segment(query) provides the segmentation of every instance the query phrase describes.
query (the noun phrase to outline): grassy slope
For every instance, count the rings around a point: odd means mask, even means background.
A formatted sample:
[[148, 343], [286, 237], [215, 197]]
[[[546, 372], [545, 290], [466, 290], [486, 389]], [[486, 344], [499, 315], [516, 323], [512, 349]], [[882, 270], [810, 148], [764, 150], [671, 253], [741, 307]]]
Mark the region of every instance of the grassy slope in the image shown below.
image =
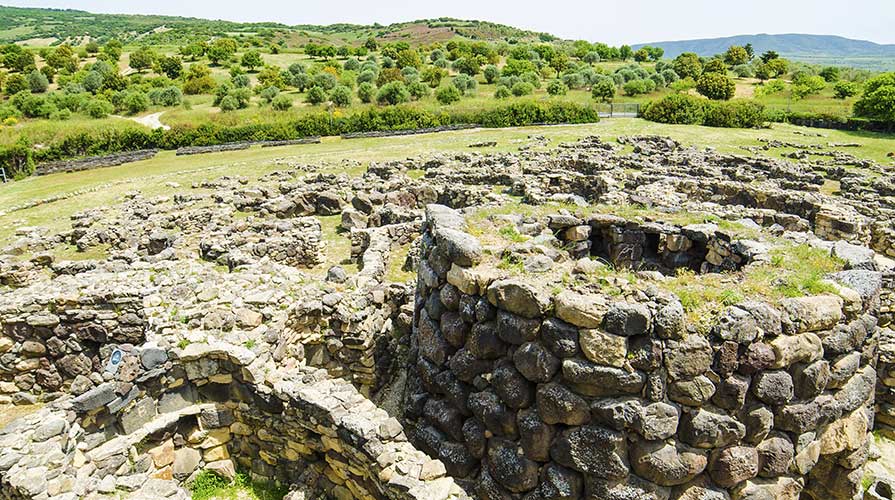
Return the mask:
[[[65, 200], [46, 204], [0, 216], [0, 243], [9, 242], [16, 227], [38, 225], [61, 230], [69, 227], [69, 216], [85, 208], [112, 205], [128, 191], [139, 190], [145, 195], [169, 195], [188, 190], [191, 183], [224, 175], [240, 175], [253, 178], [281, 168], [273, 163], [274, 159], [287, 157], [298, 162], [317, 163], [328, 161], [335, 165], [344, 158], [363, 162], [401, 159], [433, 151], [469, 151], [469, 143], [492, 140], [498, 141], [498, 147], [488, 151], [513, 151], [531, 134], [541, 134], [556, 142], [594, 135], [610, 139], [620, 135], [643, 134], [667, 135], [693, 146], [712, 146], [723, 152], [742, 153], [740, 145], [759, 145], [758, 138], [774, 138], [802, 143], [859, 142], [866, 146], [849, 150], [854, 154], [887, 164], [886, 153], [895, 148], [891, 136], [824, 130], [825, 137], [804, 137], [791, 133], [801, 127], [775, 125], [771, 130], [742, 130], [656, 124], [638, 119], [608, 119], [598, 124], [507, 129], [483, 129], [405, 137], [344, 140], [326, 137], [321, 144], [262, 149], [258, 148], [235, 152], [176, 157], [172, 151], [162, 152], [154, 159], [113, 167], [68, 174], [63, 173], [33, 178], [0, 186], [0, 207], [10, 207], [60, 194], [92, 189], [96, 190]], [[165, 184], [172, 181], [181, 184], [180, 188], [172, 189]], [[341, 171], [340, 167], [333, 166], [328, 170]], [[354, 170], [348, 174], [359, 174], [361, 170]]]

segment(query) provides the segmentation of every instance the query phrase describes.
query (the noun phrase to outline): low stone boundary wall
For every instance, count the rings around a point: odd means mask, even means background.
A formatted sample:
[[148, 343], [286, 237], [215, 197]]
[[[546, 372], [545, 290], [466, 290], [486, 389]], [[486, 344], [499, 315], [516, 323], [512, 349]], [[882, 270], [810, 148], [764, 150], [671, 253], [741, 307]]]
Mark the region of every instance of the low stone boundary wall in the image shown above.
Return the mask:
[[479, 125], [465, 124], [460, 124], [456, 125], [450, 125], [426, 128], [401, 130], [389, 130], [341, 134], [342, 139], [371, 138], [397, 136], [403, 136], [441, 132], [465, 130], [476, 128]]
[[779, 307], [751, 301], [727, 308], [708, 336], [690, 329], [678, 298], [660, 291], [626, 300], [569, 289], [551, 293], [534, 280], [500, 278], [498, 270], [480, 264], [483, 249], [466, 231], [463, 217], [445, 207], [428, 207], [421, 249], [413, 339], [415, 373], [406, 404], [411, 440], [444, 463], [448, 472], [482, 499], [583, 498], [596, 500], [713, 498], [752, 499], [852, 499], [859, 494], [873, 426], [879, 284], [873, 271], [859, 270], [837, 273], [840, 294], [784, 299]]
[[75, 398], [58, 401], [34, 417], [24, 417], [0, 433], [0, 498], [82, 498], [93, 493], [131, 492], [142, 498], [187, 498], [177, 482], [188, 482], [204, 468], [232, 478], [236, 465], [251, 472], [254, 479], [278, 482], [331, 498], [440, 500], [467, 498], [451, 479], [444, 476], [444, 467], [407, 443], [401, 424], [358, 393], [349, 382], [330, 378], [324, 371], [306, 368], [289, 371], [272, 371], [245, 348], [224, 344], [191, 344], [183, 349], [163, 350], [149, 346], [125, 349], [120, 370], [106, 373], [106, 382]]
[[234, 143], [230, 143], [217, 145], [203, 146], [190, 146], [178, 148], [175, 154], [176, 156], [200, 154], [220, 152], [233, 151], [248, 149], [250, 147], [255, 143], [251, 142], [236, 142]]
[[[86, 390], [103, 380], [96, 375], [102, 372], [103, 358], [108, 359], [111, 344], [142, 344], [145, 339], [146, 320], [143, 309], [143, 298], [148, 292], [138, 286], [116, 283], [111, 276], [105, 286], [80, 289], [77, 295], [61, 295], [48, 284], [46, 290], [22, 290], [15, 302], [5, 304], [0, 312], [0, 403], [29, 403], [39, 396], [43, 399], [58, 396], [58, 391]], [[66, 277], [77, 283], [77, 276]]]
[[122, 165], [122, 164], [151, 159], [158, 153], [159, 149], [148, 149], [118, 153], [107, 155], [93, 156], [80, 159], [49, 162], [38, 164], [35, 169], [35, 175], [46, 175], [59, 172], [71, 172]]

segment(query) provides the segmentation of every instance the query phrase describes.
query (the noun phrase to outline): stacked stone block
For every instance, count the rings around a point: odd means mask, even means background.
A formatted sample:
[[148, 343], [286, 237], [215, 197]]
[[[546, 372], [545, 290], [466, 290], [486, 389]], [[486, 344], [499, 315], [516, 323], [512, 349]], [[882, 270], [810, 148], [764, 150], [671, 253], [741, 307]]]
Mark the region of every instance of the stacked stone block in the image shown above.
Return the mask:
[[708, 498], [851, 499], [861, 491], [862, 465], [867, 459], [874, 412], [876, 317], [879, 289], [860, 292], [841, 286], [838, 294], [787, 299], [777, 306], [750, 301], [728, 308], [708, 334], [691, 328], [676, 297], [658, 292], [624, 301], [573, 290], [550, 294], [534, 280], [502, 278], [496, 270], [482, 263], [483, 249], [466, 231], [462, 216], [444, 207], [429, 206], [422, 239], [414, 329], [415, 376], [407, 395], [406, 416], [411, 425], [411, 439], [424, 451], [444, 462], [447, 471], [481, 499], [675, 499]]

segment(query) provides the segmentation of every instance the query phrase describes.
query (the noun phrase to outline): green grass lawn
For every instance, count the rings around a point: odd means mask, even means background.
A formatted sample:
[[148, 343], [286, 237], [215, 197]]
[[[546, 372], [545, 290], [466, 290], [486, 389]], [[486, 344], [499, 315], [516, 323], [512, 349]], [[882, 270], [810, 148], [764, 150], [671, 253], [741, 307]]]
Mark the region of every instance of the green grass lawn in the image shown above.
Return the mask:
[[[588, 135], [598, 135], [610, 141], [621, 135], [646, 134], [667, 135], [686, 144], [700, 147], [711, 146], [722, 152], [746, 154], [739, 145], [760, 145], [758, 138], [780, 139], [803, 143], [858, 142], [865, 146], [848, 150], [853, 154], [887, 164], [892, 163], [884, 155], [895, 148], [892, 135], [823, 130], [824, 137], [807, 137], [793, 134], [797, 130], [819, 130], [778, 124], [769, 129], [726, 129], [679, 125], [665, 125], [632, 118], [615, 118], [593, 124], [501, 129], [480, 129], [401, 137], [342, 140], [338, 138], [326, 138], [319, 144], [271, 148], [255, 147], [241, 151], [176, 157], [173, 151], [163, 151], [153, 159], [112, 167], [72, 173], [61, 173], [30, 178], [22, 181], [0, 185], [0, 210], [61, 194], [88, 191], [67, 199], [13, 212], [0, 217], [0, 244], [9, 243], [17, 227], [39, 225], [59, 231], [69, 228], [71, 214], [88, 208], [111, 205], [121, 200], [126, 191], [139, 190], [146, 196], [167, 195], [188, 191], [192, 183], [225, 175], [236, 175], [254, 178], [284, 167], [275, 164], [273, 160], [283, 158], [312, 164], [328, 161], [336, 166], [342, 159], [356, 160], [365, 165], [371, 161], [397, 160], [435, 151], [469, 151], [469, 143], [497, 140], [498, 146], [487, 151], [514, 151], [532, 134], [543, 135], [551, 140], [552, 146], [561, 141], [575, 140]], [[365, 166], [347, 173], [359, 176]], [[167, 187], [168, 182], [178, 182], [179, 188]], [[333, 166], [328, 171], [343, 171], [341, 167]]]

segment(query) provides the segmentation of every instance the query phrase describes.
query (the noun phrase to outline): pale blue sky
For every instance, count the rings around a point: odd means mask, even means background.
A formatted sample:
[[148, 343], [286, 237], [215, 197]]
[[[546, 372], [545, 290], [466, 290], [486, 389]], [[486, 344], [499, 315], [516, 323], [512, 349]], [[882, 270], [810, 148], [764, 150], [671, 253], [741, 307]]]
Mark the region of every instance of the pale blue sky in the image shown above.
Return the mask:
[[72, 8], [96, 12], [162, 14], [245, 21], [275, 21], [287, 24], [326, 24], [342, 22], [364, 24], [393, 22], [435, 17], [449, 17], [486, 20], [552, 33], [563, 38], [603, 41], [614, 44], [700, 38], [760, 33], [795, 33], [832, 34], [884, 43], [895, 43], [895, 0], [539, 0], [501, 1], [479, 0], [348, 0], [324, 2], [259, 0], [239, 1], [204, 0], [23, 0], [0, 0], [0, 4], [18, 6]]

